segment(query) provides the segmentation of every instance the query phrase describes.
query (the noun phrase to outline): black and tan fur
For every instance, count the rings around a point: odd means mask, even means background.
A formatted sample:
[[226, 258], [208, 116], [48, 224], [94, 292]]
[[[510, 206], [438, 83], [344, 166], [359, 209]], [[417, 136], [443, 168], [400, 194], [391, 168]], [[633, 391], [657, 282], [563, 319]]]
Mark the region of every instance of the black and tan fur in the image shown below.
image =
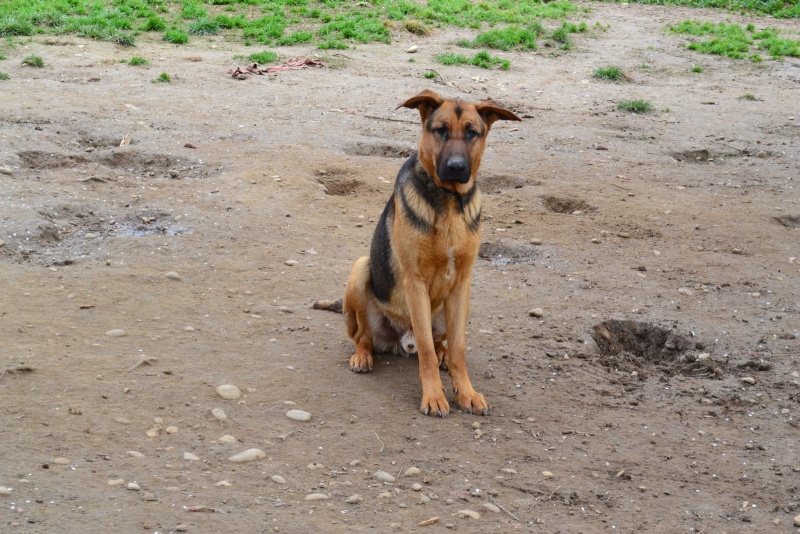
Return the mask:
[[373, 351], [393, 350], [410, 328], [415, 336], [422, 390], [421, 412], [445, 417], [450, 409], [439, 372], [440, 364], [449, 370], [457, 404], [465, 412], [487, 414], [488, 406], [483, 396], [474, 390], [466, 369], [466, 343], [465, 332], [469, 309], [470, 277], [480, 242], [481, 193], [476, 180], [490, 127], [497, 120], [520, 120], [515, 114], [489, 101], [471, 103], [443, 98], [434, 92], [426, 90], [398, 106], [419, 110], [423, 128], [418, 153], [407, 160], [398, 174], [393, 192], [375, 229], [369, 256], [359, 258], [354, 264], [346, 287], [342, 306], [348, 334], [355, 342], [355, 353], [350, 359], [350, 368], [356, 372], [367, 372], [373, 368]]

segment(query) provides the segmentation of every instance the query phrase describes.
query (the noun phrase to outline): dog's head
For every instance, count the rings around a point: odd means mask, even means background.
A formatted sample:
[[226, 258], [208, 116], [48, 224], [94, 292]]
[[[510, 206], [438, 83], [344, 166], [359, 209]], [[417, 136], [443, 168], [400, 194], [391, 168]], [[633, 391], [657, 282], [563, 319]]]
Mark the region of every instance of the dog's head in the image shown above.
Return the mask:
[[418, 157], [427, 172], [440, 186], [449, 183], [454, 185], [470, 183], [474, 178], [480, 165], [487, 135], [493, 123], [498, 120], [521, 120], [516, 114], [490, 101], [481, 101], [474, 103], [444, 98], [428, 89], [407, 100], [398, 107], [416, 108], [420, 114], [423, 127], [423, 134], [420, 140]]

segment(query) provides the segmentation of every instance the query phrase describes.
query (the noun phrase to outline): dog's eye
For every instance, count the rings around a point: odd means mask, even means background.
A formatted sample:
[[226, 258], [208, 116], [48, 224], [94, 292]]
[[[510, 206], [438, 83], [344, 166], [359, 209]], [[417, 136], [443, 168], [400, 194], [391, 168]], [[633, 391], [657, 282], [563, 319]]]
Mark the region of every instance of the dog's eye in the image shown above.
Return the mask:
[[439, 127], [434, 130], [436, 134], [440, 136], [443, 140], [447, 140], [449, 132], [447, 128], [445, 127]]
[[472, 129], [467, 129], [464, 134], [465, 140], [470, 141], [478, 137], [478, 133], [476, 130]]

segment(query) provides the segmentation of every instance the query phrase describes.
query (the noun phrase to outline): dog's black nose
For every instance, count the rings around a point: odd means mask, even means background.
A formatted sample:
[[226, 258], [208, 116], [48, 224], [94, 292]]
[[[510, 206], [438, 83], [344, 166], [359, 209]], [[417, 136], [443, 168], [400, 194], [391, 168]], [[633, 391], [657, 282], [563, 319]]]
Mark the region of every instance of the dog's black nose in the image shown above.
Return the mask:
[[470, 178], [470, 170], [469, 165], [465, 157], [460, 155], [453, 155], [444, 162], [444, 169], [440, 169], [439, 176], [443, 182], [450, 182], [467, 183]]
[[447, 167], [450, 172], [456, 174], [463, 172], [467, 167], [465, 158], [461, 156], [454, 156], [447, 160]]

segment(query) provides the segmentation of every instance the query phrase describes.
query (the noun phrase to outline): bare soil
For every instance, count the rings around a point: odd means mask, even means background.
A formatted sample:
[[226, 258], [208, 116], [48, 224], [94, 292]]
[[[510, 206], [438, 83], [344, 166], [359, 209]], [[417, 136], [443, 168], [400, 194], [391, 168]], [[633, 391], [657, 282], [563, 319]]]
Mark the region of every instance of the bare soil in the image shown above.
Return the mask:
[[[662, 30], [666, 23], [693, 18], [796, 29], [796, 22], [745, 18], [713, 11], [593, 4], [587, 22], [611, 26], [593, 36], [575, 36], [575, 50], [499, 53], [513, 63], [510, 71], [440, 66], [432, 58], [468, 31], [440, 30], [425, 39], [398, 32], [393, 45], [370, 45], [323, 57], [328, 66], [236, 81], [226, 74], [251, 49], [216, 38], [197, 39], [188, 48], [144, 41], [134, 50], [72, 37], [39, 37], [8, 52], [0, 96], [0, 163], [12, 171], [0, 176], [0, 391], [3, 419], [0, 441], [1, 530], [5, 532], [392, 532], [605, 532], [791, 532], [800, 508], [800, 343], [800, 196], [797, 191], [800, 150], [800, 60], [754, 63], [694, 54]], [[365, 252], [401, 161], [416, 145], [420, 129], [416, 112], [394, 107], [426, 87], [466, 99], [496, 98], [526, 120], [495, 124], [479, 180], [486, 194], [482, 250], [474, 274], [468, 358], [473, 381], [492, 406], [487, 417], [455, 412], [443, 419], [419, 414], [420, 387], [415, 357], [379, 356], [373, 373], [358, 375], [347, 368], [352, 349], [339, 315], [309, 309], [315, 299], [340, 297], [352, 262]], [[621, 65], [631, 81], [611, 84], [591, 78], [596, 66]], [[640, 116], [614, 110], [619, 99], [649, 99], [657, 110]], [[252, 447], [265, 451], [264, 459], [236, 465], [227, 458]], [[244, 395], [224, 401], [215, 391], [220, 384], [235, 384]], [[21, 67], [21, 58], [34, 52], [45, 59], [45, 69]], [[284, 415], [292, 407], [312, 413], [310, 422], [295, 422]], [[119, 63], [134, 54], [151, 60], [146, 69]], [[284, 57], [314, 56], [313, 48], [280, 49]], [[372, 478], [379, 469], [400, 476], [393, 484]], [[430, 67], [442, 74], [439, 83], [421, 77]], [[173, 83], [150, 83], [164, 70]], [[458, 516], [463, 509], [481, 513], [480, 519]], [[125, 133], [132, 132], [130, 146], [118, 147]], [[421, 474], [401, 476], [414, 465]], [[313, 492], [330, 498], [305, 500]]]

